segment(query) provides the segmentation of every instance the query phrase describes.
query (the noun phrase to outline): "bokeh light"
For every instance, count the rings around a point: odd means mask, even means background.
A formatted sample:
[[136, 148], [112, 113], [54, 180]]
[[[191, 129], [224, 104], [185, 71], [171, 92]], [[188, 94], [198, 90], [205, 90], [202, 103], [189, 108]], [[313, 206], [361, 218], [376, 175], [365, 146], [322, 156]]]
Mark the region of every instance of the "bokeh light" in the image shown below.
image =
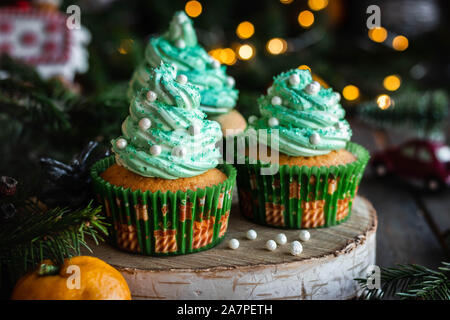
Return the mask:
[[231, 65], [235, 64], [237, 60], [236, 55], [233, 49], [229, 48], [218, 48], [211, 50], [207, 53], [210, 55], [221, 63], [229, 65]]
[[279, 1], [283, 4], [289, 4], [293, 2], [293, 0], [281, 0]]
[[241, 45], [238, 50], [238, 55], [240, 59], [244, 60], [248, 60], [252, 58], [254, 56], [255, 52], [254, 48], [251, 45], [247, 44], [243, 44], [245, 45]]
[[202, 6], [200, 2], [195, 0], [190, 0], [192, 1], [188, 1], [185, 6], [185, 11], [187, 15], [193, 18], [198, 17], [202, 12]]
[[305, 28], [307, 28], [313, 25], [314, 21], [314, 15], [311, 11], [307, 10], [305, 10], [301, 12], [300, 13], [298, 16], [298, 21], [301, 26]]
[[380, 109], [384, 110], [389, 108], [392, 104], [392, 102], [390, 96], [386, 94], [383, 94], [377, 97], [377, 104]]
[[121, 39], [120, 47], [119, 45], [118, 51], [120, 54], [125, 55], [129, 53], [132, 50], [133, 44], [134, 41], [131, 39], [123, 39], [122, 41]]
[[383, 84], [384, 88], [390, 91], [394, 91], [398, 89], [401, 85], [401, 78], [397, 75], [390, 75], [386, 77], [385, 77], [383, 81]]
[[392, 44], [393, 48], [398, 51], [403, 51], [407, 49], [409, 45], [409, 41], [408, 40], [405, 36], [400, 35], [398, 36], [397, 36], [393, 39]]
[[315, 11], [319, 11], [327, 7], [328, 3], [328, 0], [308, 0], [308, 5], [310, 8], [311, 9]]
[[266, 45], [266, 48], [268, 52], [274, 55], [276, 55], [284, 53], [287, 49], [287, 43], [284, 39], [278, 38], [273, 38], [269, 40]]
[[254, 35], [254, 30], [255, 32], [254, 26], [251, 22], [247, 21], [244, 21], [239, 24], [236, 30], [236, 33], [239, 38], [243, 39], [247, 39]]
[[380, 43], [386, 40], [388, 34], [386, 29], [382, 27], [377, 27], [375, 28], [369, 29], [368, 34], [369, 38], [373, 41], [379, 43]]
[[344, 98], [349, 101], [353, 101], [359, 98], [360, 94], [359, 88], [353, 85], [349, 85], [345, 86], [342, 92]]

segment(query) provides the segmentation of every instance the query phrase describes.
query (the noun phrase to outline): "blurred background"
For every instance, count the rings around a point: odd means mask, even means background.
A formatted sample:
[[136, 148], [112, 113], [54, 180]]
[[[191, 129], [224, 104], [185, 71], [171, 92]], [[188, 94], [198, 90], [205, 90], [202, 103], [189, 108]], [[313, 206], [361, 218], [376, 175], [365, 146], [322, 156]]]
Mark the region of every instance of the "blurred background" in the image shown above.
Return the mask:
[[[240, 95], [237, 109], [246, 117], [259, 113], [256, 100], [270, 86], [273, 76], [292, 68], [310, 69], [315, 79], [325, 87], [331, 87], [342, 95], [341, 100], [353, 129], [353, 140], [367, 147], [377, 161], [366, 171], [359, 193], [372, 201], [379, 214], [378, 261], [383, 267], [399, 263], [416, 263], [434, 267], [448, 258], [450, 219], [450, 193], [445, 184], [450, 171], [450, 151], [446, 146], [450, 132], [448, 122], [448, 91], [450, 87], [450, 3], [442, 0], [271, 0], [250, 1], [234, 0], [223, 1], [201, 0], [183, 1], [82, 0], [61, 2], [59, 9], [62, 13], [69, 5], [76, 4], [81, 8], [81, 24], [90, 32], [90, 41], [87, 45], [89, 68], [71, 80], [42, 79], [29, 67], [3, 55], [0, 66], [0, 173], [24, 179], [40, 175], [40, 157], [51, 157], [67, 163], [91, 139], [105, 144], [119, 133], [121, 123], [128, 112], [128, 103], [125, 94], [127, 85], [135, 68], [141, 62], [148, 39], [165, 31], [175, 11], [183, 10], [193, 19], [199, 41], [211, 55], [227, 66], [227, 72], [235, 78]], [[379, 5], [382, 26], [368, 30], [366, 23], [370, 15], [366, 11], [369, 5]], [[405, 158], [411, 169], [402, 171], [395, 163], [404, 152], [406, 142], [414, 151]], [[26, 9], [34, 5], [28, 1], [2, 1], [0, 9], [11, 7]], [[421, 153], [424, 147], [429, 154]]]

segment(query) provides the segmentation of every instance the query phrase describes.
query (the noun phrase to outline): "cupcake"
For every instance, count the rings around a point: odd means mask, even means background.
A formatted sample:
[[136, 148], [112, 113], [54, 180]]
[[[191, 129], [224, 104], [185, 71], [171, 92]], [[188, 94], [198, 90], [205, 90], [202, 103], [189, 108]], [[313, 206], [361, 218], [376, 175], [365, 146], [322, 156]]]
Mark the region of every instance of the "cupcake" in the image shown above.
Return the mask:
[[184, 254], [207, 249], [216, 245], [225, 237], [231, 205], [231, 196], [236, 177], [236, 170], [230, 165], [218, 165], [221, 155], [215, 145], [222, 137], [220, 125], [216, 122], [205, 119], [205, 114], [198, 108], [200, 104], [200, 95], [197, 87], [187, 82], [188, 78], [184, 75], [176, 75], [176, 70], [172, 65], [162, 63], [158, 68], [151, 69], [147, 83], [132, 100], [129, 115], [122, 124], [122, 135], [111, 142], [114, 155], [98, 162], [92, 167], [91, 173], [94, 184], [94, 190], [103, 206], [105, 214], [110, 221], [110, 238], [112, 245], [127, 251], [148, 255], [163, 255]]
[[[362, 147], [350, 141], [352, 133], [348, 123], [344, 118], [345, 112], [340, 103], [340, 94], [330, 89], [324, 89], [312, 77], [308, 70], [295, 69], [281, 74], [275, 78], [266, 95], [258, 100], [261, 118], [254, 118], [246, 132], [248, 145], [245, 150], [245, 164], [238, 165], [238, 187], [241, 212], [247, 217], [257, 223], [271, 226], [289, 228], [309, 228], [333, 226], [346, 220], [350, 216], [352, 203], [369, 157], [368, 152]], [[258, 141], [256, 151], [256, 144], [250, 141]]]
[[245, 130], [246, 122], [242, 115], [234, 109], [238, 98], [238, 92], [235, 88], [235, 78], [226, 75], [226, 67], [221, 65], [218, 61], [210, 56], [198, 43], [196, 34], [191, 19], [181, 11], [174, 14], [168, 30], [162, 36], [151, 38], [145, 51], [145, 59], [134, 73], [128, 91], [128, 96], [131, 100], [145, 85], [152, 67], [156, 67], [162, 62], [174, 64], [178, 73], [185, 75], [189, 78], [190, 82], [199, 88], [201, 97], [200, 109], [207, 114], [209, 119], [219, 122], [224, 136], [238, 134]]

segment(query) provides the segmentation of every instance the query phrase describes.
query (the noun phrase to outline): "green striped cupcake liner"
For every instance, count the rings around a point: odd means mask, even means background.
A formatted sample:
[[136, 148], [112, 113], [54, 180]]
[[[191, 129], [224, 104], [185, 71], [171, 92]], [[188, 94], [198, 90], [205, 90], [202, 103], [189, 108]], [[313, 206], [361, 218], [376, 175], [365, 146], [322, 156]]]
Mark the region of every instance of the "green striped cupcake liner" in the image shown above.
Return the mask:
[[232, 202], [232, 193], [236, 178], [236, 170], [233, 166], [225, 164], [217, 167], [229, 177], [223, 182], [214, 186], [202, 189], [172, 192], [155, 192], [126, 189], [122, 187], [113, 185], [103, 179], [100, 174], [116, 162], [113, 156], [101, 160], [94, 164], [91, 170], [94, 191], [98, 200], [103, 206], [103, 212], [110, 224], [109, 231], [109, 240], [111, 245], [119, 249], [144, 255], [161, 256], [175, 255], [192, 253], [209, 249], [219, 244], [225, 236]]
[[353, 200], [357, 192], [358, 187], [369, 159], [369, 152], [360, 145], [349, 142], [345, 148], [356, 156], [357, 160], [349, 164], [329, 167], [305, 167], [284, 165], [279, 167], [279, 171], [273, 175], [260, 175], [260, 169], [268, 166], [258, 161], [254, 164], [249, 164], [249, 158], [245, 157], [245, 164], [236, 165], [238, 174], [237, 182], [240, 208], [243, 215], [257, 224], [275, 227], [296, 229], [326, 227], [337, 225], [345, 221], [350, 217]]

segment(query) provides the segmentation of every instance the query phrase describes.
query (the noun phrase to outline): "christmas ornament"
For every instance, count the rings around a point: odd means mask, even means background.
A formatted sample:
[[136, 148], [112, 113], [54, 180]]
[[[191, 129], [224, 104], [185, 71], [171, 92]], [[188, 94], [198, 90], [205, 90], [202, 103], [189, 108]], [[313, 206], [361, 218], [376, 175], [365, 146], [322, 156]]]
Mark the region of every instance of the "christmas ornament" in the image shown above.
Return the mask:
[[18, 181], [13, 178], [5, 176], [1, 176], [0, 179], [0, 195], [9, 196], [11, 196], [15, 194]]
[[[61, 266], [57, 266], [53, 264], [49, 260], [45, 260], [38, 269], [23, 276], [17, 283], [13, 291], [11, 298], [13, 300], [131, 300], [131, 294], [128, 286], [121, 273], [111, 266], [98, 258], [89, 256], [78, 256], [65, 260]], [[72, 282], [68, 277], [69, 275], [75, 275]]]
[[54, 2], [48, 0], [35, 2], [36, 6], [25, 9], [6, 7], [0, 9], [0, 54], [5, 53], [28, 64], [35, 66], [38, 73], [45, 79], [53, 77], [60, 77], [67, 81], [72, 82], [76, 73], [85, 73], [88, 69], [88, 55], [86, 47], [90, 41], [90, 33], [82, 26], [68, 28], [66, 23], [69, 16], [57, 10]]

